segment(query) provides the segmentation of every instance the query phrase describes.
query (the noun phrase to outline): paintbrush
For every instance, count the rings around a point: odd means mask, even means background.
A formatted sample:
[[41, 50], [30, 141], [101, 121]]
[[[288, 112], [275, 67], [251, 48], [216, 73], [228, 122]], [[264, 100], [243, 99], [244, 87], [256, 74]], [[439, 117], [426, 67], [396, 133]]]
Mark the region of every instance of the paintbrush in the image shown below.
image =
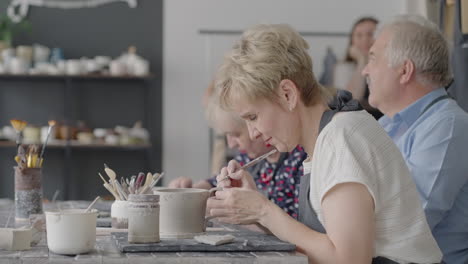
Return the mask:
[[[242, 170], [244, 170], [251, 167], [261, 161], [265, 159], [271, 155], [277, 153], [278, 150], [276, 149], [274, 149], [269, 152], [260, 156], [249, 162], [243, 166], [238, 169], [237, 171]], [[228, 174], [227, 176], [218, 182], [218, 183], [231, 178], [229, 176]]]
[[39, 167], [42, 167], [43, 159], [43, 157], [45, 150], [47, 144], [51, 133], [52, 128], [55, 126], [56, 122], [53, 120], [52, 120], [48, 121], [48, 123], [49, 125], [47, 135], [41, 151], [41, 153], [39, 157]]
[[12, 126], [16, 132], [17, 133], [17, 137], [16, 141], [17, 147], [18, 148], [21, 143], [21, 136], [22, 132], [26, 126], [27, 124], [27, 122], [22, 120], [15, 119], [11, 119], [10, 122]]

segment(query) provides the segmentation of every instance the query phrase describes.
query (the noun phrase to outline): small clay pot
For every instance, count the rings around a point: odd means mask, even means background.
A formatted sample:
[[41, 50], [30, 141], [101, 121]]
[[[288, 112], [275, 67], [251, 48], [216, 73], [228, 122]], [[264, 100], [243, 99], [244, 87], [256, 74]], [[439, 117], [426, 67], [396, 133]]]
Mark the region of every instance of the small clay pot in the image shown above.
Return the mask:
[[206, 203], [212, 192], [221, 189], [219, 188], [214, 188], [210, 190], [190, 188], [160, 188], [153, 191], [156, 194], [160, 196], [160, 221], [159, 225], [160, 233], [160, 237], [164, 239], [171, 239], [192, 238], [197, 235], [204, 233], [206, 229]]

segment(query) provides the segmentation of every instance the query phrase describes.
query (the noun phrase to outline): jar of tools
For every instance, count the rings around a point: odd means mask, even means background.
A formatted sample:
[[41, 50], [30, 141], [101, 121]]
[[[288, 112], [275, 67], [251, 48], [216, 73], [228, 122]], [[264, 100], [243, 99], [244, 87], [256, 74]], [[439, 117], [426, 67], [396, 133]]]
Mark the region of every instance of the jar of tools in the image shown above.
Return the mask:
[[128, 226], [128, 243], [152, 243], [160, 241], [159, 232], [159, 195], [139, 194], [130, 194], [129, 198], [128, 213], [129, 211]]
[[41, 167], [42, 161], [39, 155], [39, 149], [37, 145], [31, 145], [27, 146], [21, 145], [18, 148], [18, 153], [15, 159], [18, 165], [14, 167], [15, 189], [15, 197], [16, 219], [21, 220], [28, 220], [31, 213], [32, 214], [42, 214], [42, 188], [41, 177], [42, 179]]
[[16, 219], [21, 220], [29, 220], [30, 214], [42, 214], [42, 199], [41, 168], [21, 168], [16, 166], [14, 167], [15, 173], [14, 175], [15, 179], [15, 197]]

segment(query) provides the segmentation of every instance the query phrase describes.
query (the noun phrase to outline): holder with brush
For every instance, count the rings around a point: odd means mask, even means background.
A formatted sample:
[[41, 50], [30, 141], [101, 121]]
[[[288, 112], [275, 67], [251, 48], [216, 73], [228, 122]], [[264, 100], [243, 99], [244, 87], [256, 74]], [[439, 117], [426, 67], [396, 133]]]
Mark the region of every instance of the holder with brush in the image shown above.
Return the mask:
[[[31, 214], [43, 214], [42, 199], [43, 195], [42, 190], [42, 173], [43, 157], [47, 141], [43, 144], [42, 149], [36, 145], [21, 145], [22, 138], [21, 136], [22, 132], [26, 126], [28, 122], [16, 119], [10, 121], [17, 134], [17, 155], [14, 157], [17, 164], [14, 168], [15, 190], [15, 210], [16, 219], [21, 220], [28, 220]], [[55, 121], [49, 121], [49, 133], [51, 128], [55, 125]]]
[[137, 176], [133, 176], [129, 179], [120, 178], [120, 183], [117, 179], [115, 171], [110, 168], [104, 163], [104, 170], [109, 178], [108, 182], [99, 172], [98, 174], [102, 180], [104, 188], [108, 190], [115, 199], [115, 200], [111, 207], [112, 228], [123, 229], [128, 229], [128, 199], [131, 194], [146, 194], [151, 191], [153, 187], [157, 184], [164, 174], [154, 173], [155, 174], [148, 173], [145, 180], [145, 174], [141, 172]]

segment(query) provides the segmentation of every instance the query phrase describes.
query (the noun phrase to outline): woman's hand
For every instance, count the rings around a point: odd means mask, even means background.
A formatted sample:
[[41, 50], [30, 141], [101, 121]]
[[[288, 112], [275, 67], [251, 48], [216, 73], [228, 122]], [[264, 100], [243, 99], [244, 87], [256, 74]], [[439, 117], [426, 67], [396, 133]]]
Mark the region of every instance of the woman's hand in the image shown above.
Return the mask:
[[168, 186], [170, 188], [191, 188], [192, 186], [192, 179], [185, 177], [180, 177], [171, 181]]
[[355, 46], [351, 46], [349, 49], [349, 54], [358, 64], [359, 65], [365, 65], [367, 62], [367, 58], [368, 54], [364, 54], [359, 48]]
[[220, 221], [232, 224], [246, 224], [261, 223], [269, 213], [271, 206], [271, 202], [259, 192], [252, 190], [237, 188], [229, 188], [221, 191], [217, 191], [215, 196], [208, 199], [207, 206], [207, 210], [211, 216], [217, 217]]
[[256, 185], [251, 174], [246, 171], [240, 169], [241, 167], [239, 163], [235, 160], [231, 160], [226, 167], [222, 168], [220, 174], [216, 178], [218, 184], [217, 187], [224, 187], [222, 188], [231, 187], [239, 187], [252, 190], [257, 190]]

